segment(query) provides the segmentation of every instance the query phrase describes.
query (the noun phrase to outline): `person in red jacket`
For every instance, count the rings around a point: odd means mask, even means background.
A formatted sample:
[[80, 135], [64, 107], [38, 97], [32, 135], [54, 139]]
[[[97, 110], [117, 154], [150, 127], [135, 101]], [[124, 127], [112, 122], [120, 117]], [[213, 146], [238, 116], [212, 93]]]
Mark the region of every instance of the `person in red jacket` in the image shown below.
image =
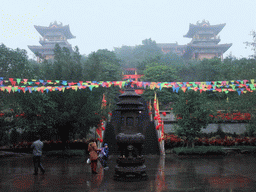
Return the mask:
[[91, 169], [93, 174], [97, 174], [96, 170], [97, 166], [98, 154], [97, 152], [102, 150], [100, 149], [98, 149], [95, 141], [93, 141], [89, 143], [88, 148], [89, 153], [90, 157], [91, 165]]

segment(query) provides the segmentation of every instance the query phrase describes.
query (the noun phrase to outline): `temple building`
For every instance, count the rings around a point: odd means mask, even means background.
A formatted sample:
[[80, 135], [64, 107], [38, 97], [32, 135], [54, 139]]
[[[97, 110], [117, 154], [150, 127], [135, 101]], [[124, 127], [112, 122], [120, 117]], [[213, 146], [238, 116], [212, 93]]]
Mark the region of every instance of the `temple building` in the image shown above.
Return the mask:
[[67, 25], [63, 26], [61, 22], [59, 25], [56, 21], [54, 23], [50, 23], [49, 27], [39, 26], [34, 26], [35, 28], [42, 37], [39, 42], [42, 46], [28, 46], [28, 47], [33, 53], [37, 55], [37, 59], [39, 63], [40, 61], [40, 57], [47, 59], [52, 59], [54, 56], [54, 50], [55, 44], [59, 44], [60, 48], [65, 47], [72, 51], [72, 45], [68, 43], [67, 39], [71, 39], [76, 37], [72, 35], [70, 31], [69, 25]]
[[135, 68], [125, 68], [123, 72], [123, 80], [127, 80], [129, 79], [133, 81], [140, 81], [140, 78], [144, 76], [144, 75], [137, 74], [137, 69]]
[[231, 44], [218, 44], [220, 41], [220, 37], [218, 36], [219, 32], [223, 29], [226, 24], [212, 25], [207, 21], [203, 20], [201, 23], [197, 21], [196, 25], [190, 23], [189, 30], [185, 36], [183, 37], [192, 38], [191, 42], [186, 45], [179, 45], [176, 43], [167, 43], [157, 44], [162, 50], [165, 53], [172, 52], [180, 56], [182, 56], [186, 59], [205, 59], [203, 58], [210, 59], [216, 57], [223, 59], [223, 54], [233, 45]]
[[183, 56], [183, 55], [185, 52], [187, 45], [178, 45], [177, 41], [176, 43], [157, 43], [157, 46], [161, 48], [162, 52], [167, 53], [171, 52], [174, 53], [179, 56]]
[[[123, 72], [123, 78], [121, 78], [125, 81], [126, 81], [130, 80], [135, 82], [140, 81], [142, 80], [140, 78], [144, 76], [145, 75], [139, 74], [137, 73], [137, 69], [135, 68], [125, 68]], [[132, 83], [132, 87], [135, 88], [135, 92], [138, 94], [142, 94], [144, 91], [144, 89], [135, 87], [134, 86]], [[124, 93], [124, 90], [119, 91], [122, 93]]]

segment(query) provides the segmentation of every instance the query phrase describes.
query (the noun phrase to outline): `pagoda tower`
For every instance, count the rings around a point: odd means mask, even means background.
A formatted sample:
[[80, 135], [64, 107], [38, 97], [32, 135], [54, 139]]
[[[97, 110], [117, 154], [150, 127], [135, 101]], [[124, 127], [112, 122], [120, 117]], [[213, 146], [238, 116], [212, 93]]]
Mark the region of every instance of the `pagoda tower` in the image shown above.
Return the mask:
[[226, 24], [212, 25], [210, 25], [209, 21], [207, 21], [203, 20], [200, 24], [199, 20], [196, 25], [190, 23], [189, 30], [185, 36], [183, 37], [192, 38], [192, 40], [187, 46], [184, 54], [183, 55], [184, 58], [189, 59], [205, 59], [203, 58], [210, 59], [216, 57], [220, 57], [223, 61], [223, 53], [224, 53], [233, 45], [231, 44], [217, 44], [220, 42], [220, 38], [221, 37], [217, 36], [222, 29], [223, 29]]
[[70, 31], [69, 25], [67, 25], [63, 26], [61, 22], [59, 25], [56, 21], [52, 23], [50, 23], [49, 27], [39, 26], [34, 26], [35, 28], [42, 37], [39, 42], [42, 46], [28, 46], [28, 47], [33, 53], [37, 55], [37, 59], [39, 63], [40, 59], [38, 55], [38, 54], [42, 57], [46, 59], [52, 59], [54, 56], [54, 50], [55, 44], [59, 44], [61, 48], [65, 47], [72, 51], [72, 46], [67, 41], [67, 39], [71, 39], [76, 37], [72, 35]]

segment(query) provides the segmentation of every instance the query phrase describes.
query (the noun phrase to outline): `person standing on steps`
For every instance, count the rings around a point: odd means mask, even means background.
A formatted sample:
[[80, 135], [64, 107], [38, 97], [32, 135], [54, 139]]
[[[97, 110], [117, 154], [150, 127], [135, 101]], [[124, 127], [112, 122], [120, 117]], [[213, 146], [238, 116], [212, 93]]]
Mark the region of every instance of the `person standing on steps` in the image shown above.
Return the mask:
[[38, 136], [40, 135], [36, 136], [36, 141], [32, 143], [31, 148], [33, 148], [33, 155], [34, 171], [34, 175], [38, 175], [38, 166], [43, 174], [45, 173], [45, 171], [43, 167], [42, 168], [41, 159], [42, 153], [43, 143], [44, 142], [40, 141], [40, 136]]

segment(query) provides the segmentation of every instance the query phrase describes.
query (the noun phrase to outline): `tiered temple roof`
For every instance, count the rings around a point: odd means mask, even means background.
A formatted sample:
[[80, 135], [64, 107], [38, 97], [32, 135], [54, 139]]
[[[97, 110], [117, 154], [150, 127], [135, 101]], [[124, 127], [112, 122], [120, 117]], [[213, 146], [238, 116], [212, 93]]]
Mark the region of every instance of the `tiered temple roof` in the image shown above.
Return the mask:
[[72, 35], [70, 31], [69, 25], [62, 26], [64, 25], [61, 23], [59, 24], [55, 21], [54, 23], [50, 23], [49, 27], [39, 26], [34, 25], [36, 26], [34, 26], [35, 28], [42, 37], [49, 36], [63, 35], [64, 36], [68, 39], [71, 39], [76, 37]]
[[199, 20], [196, 25], [192, 24], [189, 25], [189, 30], [186, 35], [183, 36], [185, 37], [192, 38], [195, 36], [193, 35], [202, 34], [208, 34], [213, 36], [218, 34], [224, 27], [227, 24], [211, 25], [210, 25], [209, 21], [207, 21], [203, 20], [200, 24]]
[[215, 57], [219, 57], [223, 58], [223, 54], [233, 45], [231, 44], [217, 44], [220, 42], [220, 38], [221, 37], [217, 36], [222, 29], [223, 29], [226, 24], [212, 25], [210, 25], [209, 21], [202, 20], [204, 21], [200, 22], [196, 22], [198, 23], [195, 25], [190, 23], [189, 30], [185, 36], [184, 37], [192, 38], [191, 42], [186, 45], [179, 45], [176, 43], [163, 43], [157, 44], [162, 50], [165, 53], [172, 52], [187, 59], [202, 59], [206, 58], [209, 59]]
[[49, 27], [39, 26], [34, 26], [35, 28], [42, 37], [39, 42], [42, 46], [28, 46], [31, 51], [36, 54], [38, 54], [47, 59], [53, 58], [54, 54], [54, 48], [57, 43], [61, 46], [59, 47], [65, 47], [72, 51], [72, 47], [67, 41], [67, 39], [75, 38], [76, 37], [72, 35], [70, 31], [69, 25], [67, 25], [63, 26], [61, 22], [59, 25], [56, 21], [54, 23], [50, 23]]

